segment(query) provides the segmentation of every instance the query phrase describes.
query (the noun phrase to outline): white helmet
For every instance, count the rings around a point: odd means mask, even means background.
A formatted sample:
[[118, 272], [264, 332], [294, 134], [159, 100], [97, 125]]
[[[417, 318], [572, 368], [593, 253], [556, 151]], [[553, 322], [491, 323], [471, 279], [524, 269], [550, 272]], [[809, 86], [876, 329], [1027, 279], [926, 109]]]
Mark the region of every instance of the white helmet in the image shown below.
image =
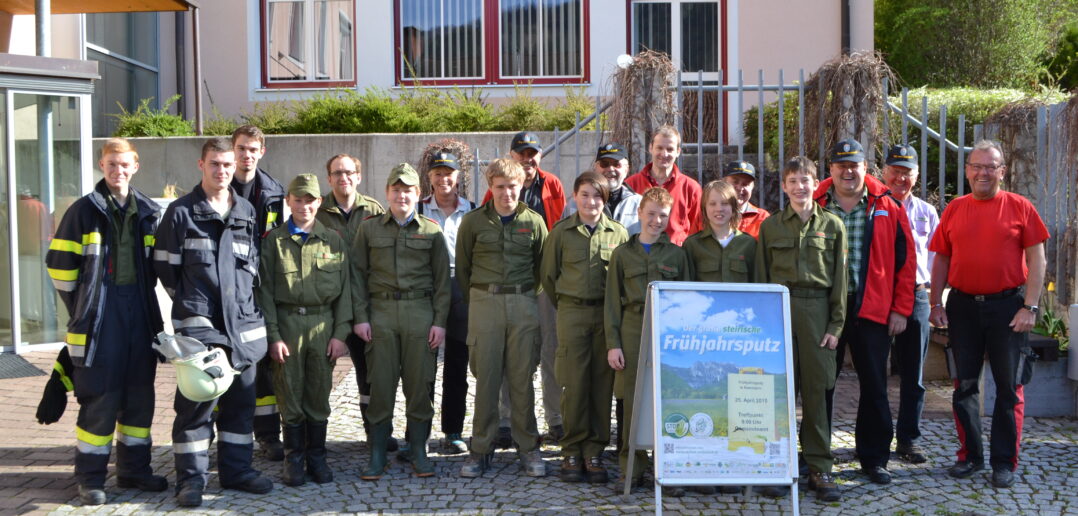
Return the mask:
[[223, 349], [219, 348], [214, 348], [210, 350], [199, 352], [186, 358], [178, 358], [171, 361], [176, 367], [177, 385], [182, 395], [195, 402], [207, 402], [217, 398], [224, 394], [231, 385], [234, 377], [240, 373], [232, 368]]

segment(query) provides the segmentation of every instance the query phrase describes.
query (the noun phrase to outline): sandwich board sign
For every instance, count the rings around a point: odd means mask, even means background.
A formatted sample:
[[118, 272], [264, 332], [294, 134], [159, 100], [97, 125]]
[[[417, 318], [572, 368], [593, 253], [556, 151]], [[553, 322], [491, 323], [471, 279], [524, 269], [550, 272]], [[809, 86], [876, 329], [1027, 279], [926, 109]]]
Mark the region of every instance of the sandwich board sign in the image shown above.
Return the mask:
[[[638, 366], [633, 420], [629, 423], [629, 472], [637, 449], [654, 449], [656, 512], [661, 513], [661, 485], [783, 485], [792, 487], [793, 513], [798, 513], [794, 370], [788, 290], [782, 285], [685, 282], [652, 282], [646, 300]], [[624, 494], [630, 491], [627, 477]]]

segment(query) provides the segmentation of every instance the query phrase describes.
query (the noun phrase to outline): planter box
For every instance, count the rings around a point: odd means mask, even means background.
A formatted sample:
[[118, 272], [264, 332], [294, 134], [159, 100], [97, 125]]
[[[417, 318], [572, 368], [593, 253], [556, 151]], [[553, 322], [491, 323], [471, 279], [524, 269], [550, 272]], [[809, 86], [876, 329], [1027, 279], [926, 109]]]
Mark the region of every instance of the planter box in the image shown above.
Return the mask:
[[[1032, 381], [1024, 387], [1025, 417], [1072, 417], [1076, 415], [1076, 400], [1078, 396], [1078, 383], [1068, 378], [1068, 366], [1072, 353], [1063, 355], [1056, 361], [1035, 361]], [[991, 416], [996, 396], [994, 381], [991, 372], [986, 361], [982, 386], [984, 414]]]

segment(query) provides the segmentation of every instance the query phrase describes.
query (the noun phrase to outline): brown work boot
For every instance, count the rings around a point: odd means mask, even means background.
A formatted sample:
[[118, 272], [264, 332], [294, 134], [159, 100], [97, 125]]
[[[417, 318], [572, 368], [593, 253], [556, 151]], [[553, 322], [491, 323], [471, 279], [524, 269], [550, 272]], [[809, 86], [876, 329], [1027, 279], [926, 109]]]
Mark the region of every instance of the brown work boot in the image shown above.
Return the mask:
[[575, 483], [584, 481], [584, 465], [578, 456], [568, 456], [563, 458], [560, 470], [560, 477], [562, 481]]
[[604, 465], [600, 456], [588, 457], [585, 464], [586, 468], [585, 474], [588, 483], [597, 484], [607, 483], [609, 479], [608, 473]]
[[815, 490], [817, 498], [823, 501], [831, 502], [841, 500], [841, 494], [830, 473], [811, 472], [809, 478], [809, 488]]

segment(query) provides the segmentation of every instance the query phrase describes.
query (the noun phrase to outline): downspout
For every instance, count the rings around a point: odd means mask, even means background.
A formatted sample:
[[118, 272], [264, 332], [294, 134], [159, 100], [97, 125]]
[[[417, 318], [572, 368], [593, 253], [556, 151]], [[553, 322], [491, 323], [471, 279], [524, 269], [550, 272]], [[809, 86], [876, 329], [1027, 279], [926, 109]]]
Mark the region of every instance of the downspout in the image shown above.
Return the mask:
[[195, 131], [200, 137], [203, 133], [202, 88], [202, 80], [200, 50], [199, 11], [198, 7], [192, 7], [192, 27], [193, 31], [192, 46], [194, 61], [195, 105]]
[[38, 56], [47, 57], [51, 56], [51, 0], [35, 0], [36, 52]]
[[841, 53], [844, 55], [849, 55], [851, 46], [851, 34], [850, 25], [851, 27], [850, 4], [851, 0], [841, 0]]
[[184, 11], [174, 12], [174, 22], [175, 42], [174, 49], [176, 65], [176, 92], [181, 95], [182, 100], [178, 105], [179, 115], [187, 120], [188, 107], [187, 109], [188, 101], [186, 77], [186, 40], [185, 36], [186, 30], [184, 15]]

